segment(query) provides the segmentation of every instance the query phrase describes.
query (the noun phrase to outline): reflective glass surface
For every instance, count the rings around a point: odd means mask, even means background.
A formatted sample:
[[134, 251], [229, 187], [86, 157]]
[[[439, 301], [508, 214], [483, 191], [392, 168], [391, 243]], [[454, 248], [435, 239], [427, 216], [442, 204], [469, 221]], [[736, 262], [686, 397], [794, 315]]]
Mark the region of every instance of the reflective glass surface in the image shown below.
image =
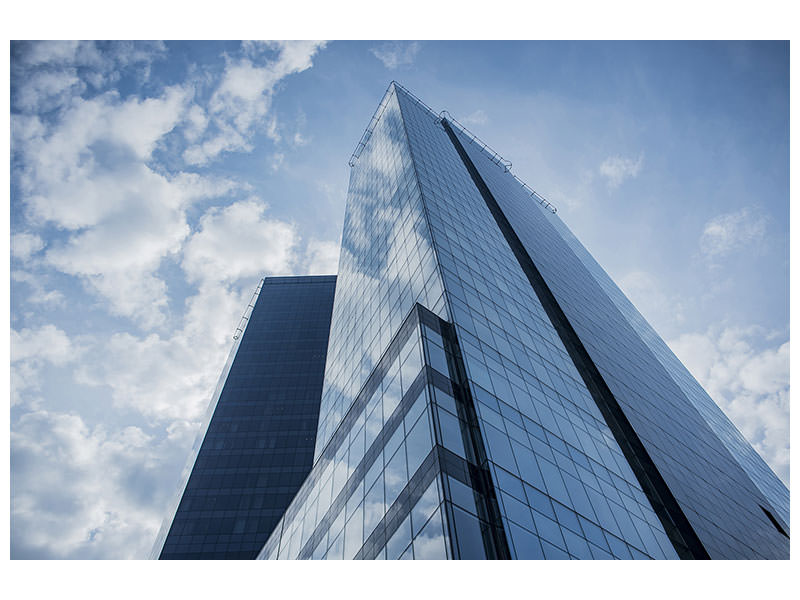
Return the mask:
[[421, 201], [421, 197], [395, 92], [392, 86], [381, 104], [384, 108], [351, 172], [338, 273], [338, 282], [333, 314], [317, 443], [317, 457], [328, 441], [404, 318], [416, 301], [446, 319], [442, 286]]
[[[463, 355], [491, 476], [511, 557], [584, 558], [592, 556], [671, 558], [678, 556], [523, 272], [437, 117], [401, 90], [399, 96], [407, 131], [457, 336]], [[455, 519], [474, 532], [479, 529], [459, 512]]]
[[560, 219], [553, 219], [552, 224], [598, 284], [614, 303], [633, 329], [641, 338], [688, 399], [692, 402], [714, 432], [770, 502], [784, 523], [789, 523], [789, 491], [762, 458], [714, 402], [665, 343], [611, 279]]
[[787, 558], [789, 543], [763, 511], [768, 510], [788, 523], [788, 491], [644, 319], [559, 218], [534, 200], [528, 191], [460, 130], [458, 135], [467, 153], [545, 280], [556, 299], [710, 556], [714, 558]]
[[259, 555], [263, 559], [350, 559], [447, 558], [448, 548], [440, 505], [443, 498], [438, 477], [440, 469], [435, 445], [431, 402], [437, 382], [435, 373], [425, 366], [420, 315], [430, 320], [437, 317], [417, 304], [406, 317], [331, 437], [316, 460], [312, 471]]

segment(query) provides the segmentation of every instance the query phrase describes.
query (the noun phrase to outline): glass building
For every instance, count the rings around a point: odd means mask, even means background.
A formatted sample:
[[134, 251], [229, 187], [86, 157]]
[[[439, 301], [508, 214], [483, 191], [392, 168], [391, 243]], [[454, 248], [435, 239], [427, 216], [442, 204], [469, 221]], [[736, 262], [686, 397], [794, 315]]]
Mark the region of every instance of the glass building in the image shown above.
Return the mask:
[[436, 113], [402, 86], [391, 83], [350, 160], [350, 182], [311, 470], [258, 554], [260, 559], [624, 559], [789, 558], [789, 492], [565, 225], [548, 202], [511, 173], [510, 164], [444, 112]]
[[261, 282], [235, 335], [235, 343], [208, 410], [205, 424], [186, 467], [175, 506], [164, 523], [152, 553], [154, 559], [254, 559], [311, 469], [313, 457], [336, 276], [266, 278]]

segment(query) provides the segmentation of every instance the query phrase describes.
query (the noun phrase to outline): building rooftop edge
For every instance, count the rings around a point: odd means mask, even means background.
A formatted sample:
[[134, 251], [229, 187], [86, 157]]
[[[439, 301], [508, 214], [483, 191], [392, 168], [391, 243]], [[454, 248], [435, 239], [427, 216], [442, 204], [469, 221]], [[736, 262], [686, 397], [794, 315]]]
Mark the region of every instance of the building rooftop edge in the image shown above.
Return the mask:
[[263, 280], [265, 284], [274, 283], [298, 283], [332, 281], [336, 280], [337, 276], [335, 273], [331, 275], [309, 275], [287, 276], [265, 276]]

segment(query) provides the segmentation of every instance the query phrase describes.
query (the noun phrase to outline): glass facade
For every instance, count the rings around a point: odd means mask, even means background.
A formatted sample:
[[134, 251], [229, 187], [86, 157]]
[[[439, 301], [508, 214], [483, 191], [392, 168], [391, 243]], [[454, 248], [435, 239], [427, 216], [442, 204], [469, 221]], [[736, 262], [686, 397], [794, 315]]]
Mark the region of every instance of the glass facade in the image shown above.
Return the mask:
[[533, 261], [642, 444], [710, 558], [788, 558], [789, 541], [771, 519], [788, 520], [788, 491], [626, 298], [555, 214], [533, 201], [530, 193], [461, 130], [455, 129], [462, 146]]
[[470, 395], [474, 401], [477, 422], [485, 447], [485, 466], [490, 473], [511, 557], [524, 558], [677, 558], [676, 552], [532, 288], [443, 127], [434, 114], [408, 94], [399, 95], [438, 256], [457, 338], [463, 353]]
[[259, 559], [627, 559], [789, 558], [788, 491], [552, 210], [509, 172], [509, 165], [446, 114], [438, 115], [399, 84], [391, 83], [353, 156], [312, 467], [258, 554]]
[[617, 308], [675, 382], [686, 397], [702, 415], [708, 425], [730, 452], [761, 492], [768, 498], [783, 523], [789, 523], [789, 491], [749, 443], [724, 414], [627, 298], [571, 232], [558, 218], [551, 223], [605, 293], [613, 301]]
[[403, 120], [394, 90], [390, 89], [380, 106], [368, 138], [355, 165], [351, 171], [338, 274], [339, 283], [334, 304], [317, 441], [317, 457], [325, 446], [406, 315], [416, 301], [446, 319], [445, 299], [413, 162], [409, 151]]
[[166, 522], [153, 553], [160, 559], [252, 559], [257, 555], [311, 469], [336, 279], [334, 275], [310, 277], [277, 277], [264, 279], [243, 333], [233, 351], [209, 411], [210, 416], [176, 510]]
[[463, 376], [457, 344], [451, 326], [418, 303], [411, 310], [328, 443], [322, 450], [312, 471], [258, 557], [265, 559], [385, 559], [508, 558], [508, 551], [499, 524], [497, 505], [486, 472], [480, 468], [478, 434], [463, 395]]

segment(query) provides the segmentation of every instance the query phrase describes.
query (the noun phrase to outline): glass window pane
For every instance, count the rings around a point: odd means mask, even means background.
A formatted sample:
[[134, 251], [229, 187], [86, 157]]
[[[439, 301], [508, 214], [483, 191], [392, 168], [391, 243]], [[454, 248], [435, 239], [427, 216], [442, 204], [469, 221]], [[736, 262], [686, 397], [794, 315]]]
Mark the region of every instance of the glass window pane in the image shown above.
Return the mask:
[[462, 508], [476, 515], [477, 515], [477, 510], [475, 497], [475, 493], [472, 488], [457, 480], [448, 476], [448, 481], [450, 492], [450, 500]]
[[404, 432], [402, 424], [398, 424], [398, 426], [388, 441], [385, 442], [384, 451], [384, 456], [390, 457], [393, 456], [397, 449], [403, 441], [404, 436]]
[[441, 437], [441, 442], [444, 447], [458, 455], [466, 459], [466, 454], [458, 418], [443, 410], [438, 410], [439, 422]]
[[415, 559], [422, 560], [443, 560], [447, 558], [446, 540], [445, 539], [441, 516], [441, 510], [437, 509], [436, 511], [413, 542]]
[[409, 477], [413, 476], [433, 447], [428, 416], [424, 414], [419, 419], [407, 436], [406, 443]]
[[365, 539], [369, 536], [385, 514], [384, 491], [383, 481], [379, 479], [366, 494], [364, 505], [364, 535]]
[[385, 479], [386, 501], [387, 508], [391, 507], [399, 494], [408, 482], [408, 475], [404, 448], [401, 444], [401, 447], [389, 461], [385, 470]]
[[578, 558], [583, 559], [592, 559], [592, 555], [588, 545], [585, 539], [568, 530], [563, 530], [563, 534], [566, 542], [569, 553]]
[[457, 415], [458, 413], [456, 403], [454, 398], [449, 394], [438, 388], [435, 388], [435, 395], [436, 403], [443, 408]]
[[461, 560], [477, 560], [486, 559], [484, 544], [479, 520], [475, 517], [457, 507], [453, 507], [456, 535]]
[[386, 544], [387, 558], [390, 560], [397, 559], [407, 547], [411, 541], [411, 529], [410, 518], [406, 517], [397, 530]]
[[530, 509], [527, 505], [521, 502], [508, 494], [501, 492], [502, 503], [505, 508], [506, 516], [517, 524], [530, 530], [534, 529], [533, 520]]
[[[366, 428], [366, 448], [369, 448], [380, 432], [383, 426], [382, 413], [382, 408], [379, 402], [373, 411], [369, 413], [367, 417]], [[380, 398], [380, 392], [375, 392], [378, 394], [378, 398]]]
[[382, 452], [379, 452], [375, 458], [374, 461], [367, 471], [364, 480], [365, 487], [367, 488], [371, 487], [374, 482], [380, 478], [383, 472], [383, 457]]
[[544, 559], [544, 554], [538, 537], [526, 530], [510, 522], [509, 527], [509, 532], [512, 539], [514, 548], [516, 555], [516, 559], [523, 560], [533, 560]]
[[401, 358], [403, 361], [401, 367], [401, 377], [404, 390], [408, 389], [422, 369], [422, 361], [416, 335], [412, 335], [401, 353]]
[[422, 413], [425, 412], [427, 404], [427, 393], [425, 388], [420, 393], [412, 406], [408, 410], [404, 419], [406, 432], [410, 431], [414, 424]]
[[440, 501], [437, 483], [437, 479], [434, 479], [419, 499], [415, 505], [411, 512], [412, 530], [412, 534], [416, 536], [438, 506]]
[[402, 392], [400, 378], [399, 376], [394, 376], [388, 383], [384, 380], [383, 405], [384, 416], [387, 421], [400, 403]]
[[344, 532], [340, 532], [338, 536], [334, 540], [327, 554], [327, 560], [340, 560], [343, 558], [344, 544]]
[[529, 505], [541, 513], [555, 520], [555, 514], [553, 510], [550, 498], [545, 494], [534, 488], [525, 484], [525, 490]]
[[488, 425], [483, 428], [485, 442], [492, 460], [496, 463], [512, 473], [518, 473], [517, 468], [508, 437], [505, 432]]
[[434, 369], [444, 375], [449, 377], [449, 371], [447, 367], [447, 359], [443, 348], [436, 344], [430, 342], [426, 344], [428, 356], [428, 364]]

